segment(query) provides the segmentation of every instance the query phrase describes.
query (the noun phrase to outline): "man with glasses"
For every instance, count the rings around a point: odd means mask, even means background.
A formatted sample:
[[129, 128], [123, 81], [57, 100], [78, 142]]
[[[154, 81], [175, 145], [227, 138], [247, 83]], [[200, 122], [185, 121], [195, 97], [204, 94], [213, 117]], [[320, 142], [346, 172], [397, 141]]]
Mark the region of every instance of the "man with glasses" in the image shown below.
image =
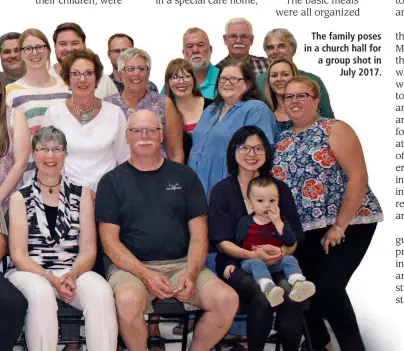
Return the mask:
[[9, 32], [0, 37], [0, 52], [1, 64], [3, 68], [3, 72], [0, 72], [0, 79], [3, 80], [5, 86], [16, 81], [24, 76], [26, 72], [25, 65], [20, 56], [19, 45], [18, 46], [20, 35], [22, 34], [15, 32]]
[[[112, 73], [109, 76], [114, 83], [116, 87], [120, 93], [124, 90], [124, 86], [122, 80], [118, 71], [118, 65], [117, 63], [119, 55], [126, 49], [134, 47], [134, 41], [128, 34], [118, 33], [111, 36], [108, 41], [108, 56], [111, 62], [113, 69]], [[147, 89], [153, 91], [158, 92], [157, 86], [153, 82], [149, 81]]]
[[153, 312], [151, 303], [155, 298], [164, 299], [173, 297], [184, 303], [186, 310], [203, 309], [205, 312], [195, 329], [191, 350], [210, 350], [221, 340], [230, 326], [238, 307], [238, 297], [232, 288], [223, 282], [204, 266], [207, 255], [208, 242], [207, 227], [207, 200], [202, 186], [196, 174], [188, 167], [163, 158], [160, 153], [160, 145], [163, 141], [163, 132], [160, 117], [154, 112], [147, 110], [138, 110], [129, 117], [126, 138], [131, 150], [130, 159], [102, 177], [98, 187], [96, 203], [96, 216], [105, 253], [111, 260], [113, 264], [109, 269], [108, 280], [114, 292], [120, 332], [128, 350], [146, 350], [148, 333], [143, 314]]
[[[58, 62], [50, 67], [49, 74], [58, 79], [61, 79], [60, 74], [62, 61], [67, 55], [69, 53], [74, 50], [86, 50], [86, 35], [80, 26], [74, 23], [61, 23], [56, 29], [53, 35], [53, 39], [55, 47], [55, 52]], [[95, 92], [95, 96], [101, 99], [114, 94], [118, 92], [118, 91], [113, 82], [107, 75], [104, 74], [99, 82]]]
[[[268, 57], [269, 66], [277, 59], [285, 59], [292, 63], [293, 63], [293, 58], [296, 52], [297, 46], [296, 40], [289, 30], [282, 28], [277, 28], [268, 32], [264, 38], [263, 47]], [[316, 82], [320, 85], [320, 99], [319, 114], [323, 117], [334, 118], [334, 114], [330, 104], [329, 96], [326, 88], [322, 80], [317, 76], [311, 73], [299, 69], [298, 71], [300, 76], [306, 76]], [[265, 94], [265, 88], [267, 80], [267, 72], [264, 72], [256, 77], [257, 86], [262, 93]]]
[[266, 71], [268, 67], [268, 62], [266, 58], [254, 56], [249, 53], [251, 45], [253, 44], [254, 37], [251, 23], [243, 18], [233, 18], [228, 21], [225, 27], [225, 35], [223, 35], [224, 42], [228, 49], [229, 55], [219, 62], [215, 67], [221, 68], [226, 61], [232, 60], [240, 62], [249, 62], [255, 75], [257, 75]]

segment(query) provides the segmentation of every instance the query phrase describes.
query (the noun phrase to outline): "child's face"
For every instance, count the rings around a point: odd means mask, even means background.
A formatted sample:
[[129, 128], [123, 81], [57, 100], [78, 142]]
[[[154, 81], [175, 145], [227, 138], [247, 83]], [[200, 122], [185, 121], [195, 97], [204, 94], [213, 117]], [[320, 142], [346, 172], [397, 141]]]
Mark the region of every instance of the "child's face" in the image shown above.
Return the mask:
[[278, 207], [279, 201], [279, 195], [277, 187], [273, 183], [271, 185], [264, 187], [253, 186], [250, 193], [249, 201], [252, 208], [256, 215], [261, 216], [268, 216], [268, 210], [274, 208]]

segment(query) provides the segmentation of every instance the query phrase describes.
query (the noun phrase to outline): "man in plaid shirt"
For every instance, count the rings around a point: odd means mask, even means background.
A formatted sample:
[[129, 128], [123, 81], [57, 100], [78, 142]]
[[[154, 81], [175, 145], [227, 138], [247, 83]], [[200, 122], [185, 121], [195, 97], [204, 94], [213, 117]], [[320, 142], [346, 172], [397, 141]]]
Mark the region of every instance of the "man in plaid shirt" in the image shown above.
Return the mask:
[[249, 61], [255, 75], [266, 72], [268, 67], [268, 60], [264, 57], [259, 57], [251, 55], [249, 53], [250, 48], [253, 43], [254, 37], [251, 23], [243, 18], [233, 18], [228, 21], [225, 28], [226, 33], [223, 37], [225, 45], [228, 47], [229, 55], [219, 62], [216, 67], [220, 68], [226, 61], [233, 60], [241, 62]]

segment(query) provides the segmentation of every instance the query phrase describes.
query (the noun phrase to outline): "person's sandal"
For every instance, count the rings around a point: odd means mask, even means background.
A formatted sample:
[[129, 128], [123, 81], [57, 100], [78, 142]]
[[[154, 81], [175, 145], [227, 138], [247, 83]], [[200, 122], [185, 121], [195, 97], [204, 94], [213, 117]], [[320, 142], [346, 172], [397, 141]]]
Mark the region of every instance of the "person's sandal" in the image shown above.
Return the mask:
[[[179, 323], [174, 327], [172, 331], [173, 335], [180, 336], [182, 336], [184, 331], [184, 327], [183, 323]], [[195, 324], [195, 320], [190, 319], [188, 323], [189, 328], [188, 329], [188, 334], [194, 331]]]
[[165, 351], [166, 349], [165, 344], [165, 340], [163, 337], [159, 336], [150, 336], [148, 337], [147, 346], [149, 351], [153, 350], [156, 351]]

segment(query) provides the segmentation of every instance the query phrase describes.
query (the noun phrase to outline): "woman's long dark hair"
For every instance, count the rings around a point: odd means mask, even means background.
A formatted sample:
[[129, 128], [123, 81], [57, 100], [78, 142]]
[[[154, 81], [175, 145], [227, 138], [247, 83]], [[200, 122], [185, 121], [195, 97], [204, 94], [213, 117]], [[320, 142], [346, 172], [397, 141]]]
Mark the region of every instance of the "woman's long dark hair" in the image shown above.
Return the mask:
[[216, 83], [216, 87], [215, 87], [217, 94], [214, 103], [217, 107], [224, 101], [218, 90], [219, 82], [220, 77], [224, 69], [228, 67], [238, 67], [240, 70], [244, 79], [244, 81], [247, 85], [247, 91], [241, 96], [240, 101], [259, 100], [263, 102], [269, 106], [268, 102], [264, 96], [259, 90], [257, 86], [255, 76], [250, 64], [247, 62], [242, 62], [242, 63], [230, 60], [224, 63], [220, 70]]
[[4, 157], [7, 154], [9, 150], [10, 142], [7, 125], [6, 110], [6, 102], [5, 104], [6, 97], [6, 93], [4, 84], [2, 80], [0, 78], [0, 157]]
[[237, 130], [232, 137], [228, 145], [227, 152], [227, 167], [229, 175], [238, 176], [239, 166], [236, 160], [235, 154], [238, 146], [245, 143], [246, 139], [251, 136], [256, 136], [261, 139], [261, 140], [266, 152], [265, 155], [265, 163], [260, 167], [258, 171], [260, 176], [272, 177], [270, 172], [272, 164], [272, 159], [273, 153], [269, 142], [266, 136], [262, 130], [258, 127], [254, 126], [244, 126]]

